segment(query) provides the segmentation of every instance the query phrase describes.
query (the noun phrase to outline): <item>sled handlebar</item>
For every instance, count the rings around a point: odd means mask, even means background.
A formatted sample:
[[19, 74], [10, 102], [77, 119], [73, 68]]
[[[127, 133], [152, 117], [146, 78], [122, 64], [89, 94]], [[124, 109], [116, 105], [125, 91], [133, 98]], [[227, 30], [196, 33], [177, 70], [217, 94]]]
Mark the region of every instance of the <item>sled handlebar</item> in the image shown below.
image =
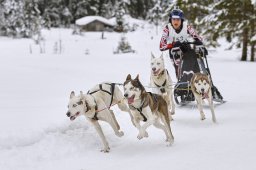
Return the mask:
[[171, 54], [174, 55], [177, 53], [181, 53], [181, 51], [180, 47], [175, 47], [171, 49]]
[[[200, 44], [197, 42], [183, 42], [189, 44], [194, 44], [196, 48], [196, 50], [199, 50], [206, 47], [200, 43]], [[171, 54], [174, 55], [176, 53], [181, 52], [181, 51], [180, 47], [175, 47], [171, 49]]]

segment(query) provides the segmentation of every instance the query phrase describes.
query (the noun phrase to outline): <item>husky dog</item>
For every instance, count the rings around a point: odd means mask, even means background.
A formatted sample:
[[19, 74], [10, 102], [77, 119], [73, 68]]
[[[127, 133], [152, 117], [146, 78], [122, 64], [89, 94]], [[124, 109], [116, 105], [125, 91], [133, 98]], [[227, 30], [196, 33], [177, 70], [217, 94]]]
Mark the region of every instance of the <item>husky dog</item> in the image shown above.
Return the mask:
[[105, 152], [109, 152], [110, 148], [108, 143], [104, 135], [101, 127], [98, 120], [104, 121], [110, 124], [114, 131], [119, 138], [125, 134], [122, 132], [113, 112], [110, 108], [112, 105], [112, 103], [117, 104], [120, 110], [127, 112], [131, 115], [130, 109], [128, 108], [127, 103], [125, 103], [123, 95], [121, 91], [116, 84], [112, 83], [103, 83], [98, 85], [97, 85], [90, 90], [85, 95], [81, 90], [80, 95], [76, 96], [73, 90], [70, 95], [70, 98], [68, 106], [68, 111], [66, 114], [72, 121], [76, 119], [79, 115], [84, 115], [87, 119], [95, 128], [101, 139], [104, 147], [101, 151]]
[[[144, 87], [141, 83], [139, 79], [139, 75], [134, 79], [132, 79], [130, 74], [129, 74], [126, 79], [124, 83], [124, 95], [128, 102], [128, 104], [135, 122], [134, 122], [136, 127], [139, 131], [139, 133], [137, 137], [138, 139], [142, 139], [144, 137], [148, 137], [148, 132], [147, 134], [146, 129], [151, 125], [153, 125], [158, 128], [162, 129], [165, 133], [166, 137], [166, 141], [171, 145], [173, 143], [174, 139], [171, 129], [170, 124], [170, 120], [168, 114], [168, 107], [166, 102], [162, 97], [161, 95], [155, 94], [148, 92], [146, 92]], [[140, 121], [144, 121], [145, 122], [141, 127], [140, 122]]]
[[171, 115], [175, 114], [175, 106], [173, 98], [172, 85], [172, 81], [170, 76], [167, 70], [165, 67], [163, 56], [163, 53], [160, 57], [156, 58], [151, 52], [151, 68], [150, 85], [155, 88], [153, 88], [153, 92], [157, 94], [160, 94], [166, 101], [168, 105], [168, 109], [170, 118], [172, 121], [172, 117]]
[[191, 81], [191, 89], [195, 97], [197, 104], [197, 106], [200, 112], [201, 116], [201, 120], [203, 120], [205, 119], [205, 115], [203, 111], [202, 105], [203, 103], [203, 99], [207, 99], [211, 110], [212, 116], [212, 121], [215, 122], [216, 122], [216, 119], [213, 106], [212, 94], [211, 87], [211, 82], [209, 78], [206, 74], [198, 73], [196, 73], [192, 76]]

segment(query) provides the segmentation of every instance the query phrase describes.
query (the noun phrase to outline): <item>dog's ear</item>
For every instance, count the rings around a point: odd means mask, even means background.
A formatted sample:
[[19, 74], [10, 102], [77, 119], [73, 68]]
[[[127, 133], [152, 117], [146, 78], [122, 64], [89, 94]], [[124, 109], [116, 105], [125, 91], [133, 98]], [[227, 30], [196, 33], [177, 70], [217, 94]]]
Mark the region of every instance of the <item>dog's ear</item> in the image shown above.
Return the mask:
[[73, 90], [70, 95], [70, 99], [74, 97], [75, 96], [75, 92]]
[[80, 91], [80, 100], [83, 100], [84, 98], [83, 91]]
[[155, 58], [155, 57], [151, 51], [151, 60]]
[[135, 79], [136, 80], [138, 81], [139, 79], [139, 75], [138, 73]]
[[210, 75], [206, 75], [206, 82], [211, 85], [212, 82], [211, 81]]
[[126, 80], [131, 80], [131, 76], [132, 75], [128, 74]]
[[163, 61], [163, 52], [160, 57]]

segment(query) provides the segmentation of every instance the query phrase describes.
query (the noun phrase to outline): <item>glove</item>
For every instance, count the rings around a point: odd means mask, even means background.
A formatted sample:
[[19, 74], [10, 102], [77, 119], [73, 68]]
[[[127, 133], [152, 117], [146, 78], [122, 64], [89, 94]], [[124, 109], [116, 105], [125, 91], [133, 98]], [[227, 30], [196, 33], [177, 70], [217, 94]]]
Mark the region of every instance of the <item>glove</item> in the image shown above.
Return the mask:
[[180, 41], [176, 41], [173, 47], [180, 47], [181, 51], [184, 53], [188, 51], [190, 49], [190, 45], [186, 42], [182, 42], [182, 44]]
[[175, 42], [173, 47], [179, 47], [183, 44], [179, 41], [177, 41]]
[[186, 42], [185, 42], [181, 43], [181, 44], [180, 48], [183, 53], [185, 53], [191, 49], [190, 45]]
[[198, 40], [197, 40], [193, 43], [196, 45], [203, 45], [202, 41]]

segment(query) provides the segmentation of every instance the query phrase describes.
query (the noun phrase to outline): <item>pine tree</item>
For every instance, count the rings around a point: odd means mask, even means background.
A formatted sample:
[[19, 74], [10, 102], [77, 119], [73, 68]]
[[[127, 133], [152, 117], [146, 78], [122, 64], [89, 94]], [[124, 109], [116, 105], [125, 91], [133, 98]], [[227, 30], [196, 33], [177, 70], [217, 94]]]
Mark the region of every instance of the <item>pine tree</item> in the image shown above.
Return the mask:
[[5, 23], [4, 13], [4, 9], [3, 0], [1, 0], [0, 3], [0, 35], [3, 35], [4, 33], [5, 28], [4, 21]]
[[[250, 30], [250, 38], [251, 52], [250, 50], [251, 54], [250, 61], [253, 61], [251, 62], [255, 61], [255, 52], [256, 36], [256, 15], [252, 16], [250, 21], [251, 25]], [[253, 5], [252, 12], [254, 15], [256, 12], [256, 2], [255, 0]]]
[[120, 2], [118, 3], [117, 4], [117, 9], [115, 10], [116, 24], [117, 24], [115, 28], [115, 31], [122, 32], [124, 31], [124, 20], [123, 16], [125, 15], [125, 4], [124, 2]]
[[193, 0], [187, 1], [179, 0], [175, 0], [167, 7], [169, 8], [165, 8], [165, 18], [168, 22], [168, 18], [171, 11], [172, 10], [176, 7], [182, 10], [184, 13], [185, 20], [191, 25], [199, 32], [200, 32], [204, 29], [203, 28], [200, 24], [200, 21], [211, 12], [209, 7], [213, 2], [213, 0], [204, 0], [206, 1], [198, 0]]
[[41, 34], [41, 28], [42, 22], [41, 17], [41, 13], [38, 8], [38, 1], [36, 0], [28, 0], [26, 1], [25, 2], [25, 9], [24, 13], [25, 13], [24, 17], [24, 21], [26, 29], [24, 33], [24, 37], [31, 37], [35, 35], [37, 35], [39, 38]]
[[239, 47], [242, 43], [242, 50], [241, 61], [247, 61], [247, 47], [249, 42], [252, 37], [253, 36], [248, 33], [252, 30], [250, 21], [255, 17], [253, 10], [253, 6], [250, 0], [220, 0], [218, 3], [214, 4], [212, 9], [212, 13], [203, 19], [203, 23], [207, 26], [205, 33], [211, 35], [211, 40], [216, 42], [217, 39], [224, 36], [230, 42]]
[[66, 27], [68, 27], [72, 24], [71, 23], [73, 17], [68, 7], [67, 6], [63, 6], [64, 9], [62, 10], [61, 15], [61, 24]]
[[48, 28], [53, 27], [59, 27], [61, 24], [61, 20], [60, 15], [61, 17], [61, 11], [60, 4], [59, 0], [46, 0], [42, 3], [44, 7], [43, 12], [43, 14], [44, 26]]
[[3, 35], [8, 36], [17, 37], [21, 37], [25, 30], [24, 17], [24, 1], [14, 0], [4, 0], [3, 3], [3, 7], [4, 19], [2, 29], [1, 27]]
[[149, 10], [148, 17], [149, 21], [155, 24], [156, 28], [156, 32], [158, 35], [158, 26], [161, 20], [161, 17], [162, 9], [160, 5], [160, 1], [158, 1], [153, 8]]

